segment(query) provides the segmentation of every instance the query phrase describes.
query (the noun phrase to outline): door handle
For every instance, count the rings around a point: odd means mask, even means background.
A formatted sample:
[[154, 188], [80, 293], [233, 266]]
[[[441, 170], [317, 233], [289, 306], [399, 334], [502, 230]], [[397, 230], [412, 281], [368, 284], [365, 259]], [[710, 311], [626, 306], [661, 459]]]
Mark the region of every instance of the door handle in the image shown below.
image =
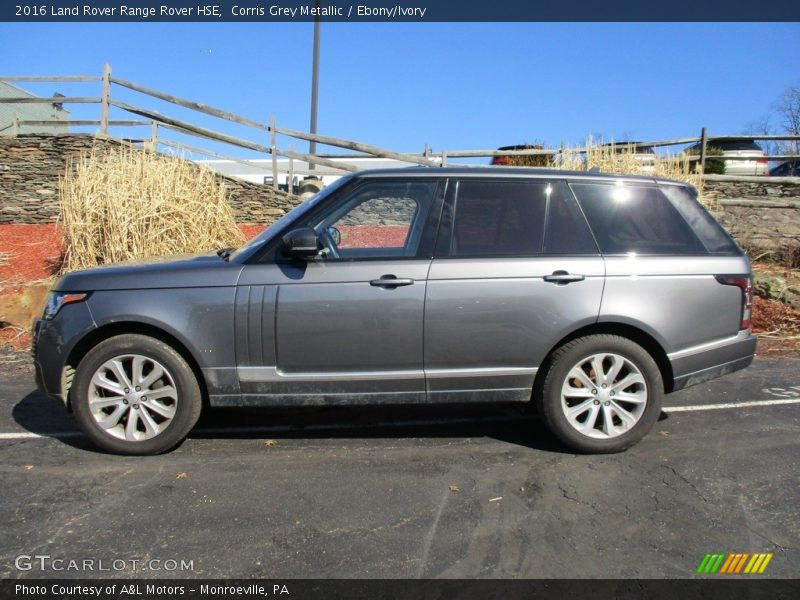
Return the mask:
[[382, 275], [380, 279], [374, 279], [369, 282], [371, 286], [378, 287], [382, 287], [388, 289], [394, 289], [398, 287], [411, 285], [414, 283], [414, 279], [406, 278], [397, 278], [395, 275]]
[[564, 285], [573, 282], [582, 281], [585, 279], [585, 275], [575, 274], [571, 274], [563, 270], [558, 270], [549, 275], [543, 277], [544, 281], [555, 283], [558, 285]]

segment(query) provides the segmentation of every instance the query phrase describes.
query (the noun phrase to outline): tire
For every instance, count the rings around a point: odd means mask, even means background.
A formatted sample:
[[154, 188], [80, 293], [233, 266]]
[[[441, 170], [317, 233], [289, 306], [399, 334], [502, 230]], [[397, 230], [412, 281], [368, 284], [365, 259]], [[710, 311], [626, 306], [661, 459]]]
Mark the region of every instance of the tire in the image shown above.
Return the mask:
[[[534, 398], [539, 412], [549, 429], [562, 442], [579, 453], [610, 453], [621, 452], [641, 440], [652, 428], [660, 416], [664, 388], [660, 371], [651, 355], [635, 342], [620, 336], [600, 334], [578, 338], [567, 343], [553, 353], [539, 393]], [[598, 367], [603, 375], [599, 378], [595, 377]]]
[[101, 448], [113, 453], [131, 455], [154, 455], [170, 450], [183, 441], [199, 418], [202, 405], [202, 394], [195, 374], [182, 356], [166, 343], [151, 337], [135, 334], [124, 334], [104, 340], [88, 352], [77, 367], [70, 397], [74, 413], [81, 427], [91, 441]]

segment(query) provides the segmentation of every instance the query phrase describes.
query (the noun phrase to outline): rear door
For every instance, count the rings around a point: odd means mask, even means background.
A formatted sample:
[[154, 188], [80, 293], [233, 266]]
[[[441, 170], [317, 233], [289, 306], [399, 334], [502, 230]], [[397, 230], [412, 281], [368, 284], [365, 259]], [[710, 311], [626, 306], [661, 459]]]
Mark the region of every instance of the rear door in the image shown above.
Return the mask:
[[556, 342], [571, 331], [597, 321], [603, 288], [604, 264], [584, 218], [565, 182], [559, 180], [487, 179], [464, 178], [450, 184], [435, 255], [428, 278], [425, 314], [425, 374], [430, 401], [457, 401], [480, 400], [523, 401], [530, 398], [534, 376], [546, 354]]

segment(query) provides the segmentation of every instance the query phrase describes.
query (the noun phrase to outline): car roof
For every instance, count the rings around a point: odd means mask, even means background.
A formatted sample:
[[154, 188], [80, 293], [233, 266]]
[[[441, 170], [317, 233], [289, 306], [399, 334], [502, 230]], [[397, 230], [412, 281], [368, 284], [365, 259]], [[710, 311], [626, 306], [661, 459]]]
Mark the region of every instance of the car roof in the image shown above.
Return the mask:
[[416, 167], [376, 169], [360, 171], [352, 174], [357, 177], [387, 177], [408, 176], [424, 178], [429, 177], [473, 177], [480, 178], [503, 177], [526, 178], [551, 178], [578, 180], [603, 180], [608, 181], [619, 180], [647, 182], [651, 183], [655, 181], [687, 185], [683, 182], [641, 175], [605, 173], [597, 171], [581, 171], [527, 167], [513, 167], [482, 165], [471, 167]]

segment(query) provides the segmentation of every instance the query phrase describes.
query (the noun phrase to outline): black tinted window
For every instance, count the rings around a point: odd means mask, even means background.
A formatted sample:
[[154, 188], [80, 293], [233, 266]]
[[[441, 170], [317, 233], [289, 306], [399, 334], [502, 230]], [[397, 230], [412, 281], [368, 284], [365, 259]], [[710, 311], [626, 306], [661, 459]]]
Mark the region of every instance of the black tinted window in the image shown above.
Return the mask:
[[741, 251], [733, 240], [716, 220], [703, 208], [688, 189], [682, 186], [666, 185], [661, 189], [691, 227], [707, 251], [712, 254], [727, 255], [740, 255]]
[[[714, 140], [712, 139], [707, 141], [707, 147], [712, 147], [724, 152], [741, 151], [752, 151], [763, 152], [763, 149], [759, 145], [752, 141], [732, 140]], [[700, 154], [701, 144], [694, 144], [687, 149], [688, 154]]]
[[685, 220], [656, 187], [609, 184], [575, 184], [571, 186], [587, 218], [603, 254], [625, 254], [630, 253], [672, 255], [703, 254], [707, 253]]
[[504, 182], [483, 182], [461, 181], [458, 188], [451, 244], [451, 256], [465, 256], [534, 255], [541, 253], [549, 184], [545, 183]]
[[718, 148], [723, 151], [763, 151], [761, 147], [754, 142], [750, 141], [712, 141], [708, 141], [708, 145], [714, 147]]
[[545, 240], [543, 253], [551, 255], [597, 255], [598, 251], [587, 223], [575, 201], [571, 196], [566, 184], [560, 183], [552, 183], [547, 214]]

